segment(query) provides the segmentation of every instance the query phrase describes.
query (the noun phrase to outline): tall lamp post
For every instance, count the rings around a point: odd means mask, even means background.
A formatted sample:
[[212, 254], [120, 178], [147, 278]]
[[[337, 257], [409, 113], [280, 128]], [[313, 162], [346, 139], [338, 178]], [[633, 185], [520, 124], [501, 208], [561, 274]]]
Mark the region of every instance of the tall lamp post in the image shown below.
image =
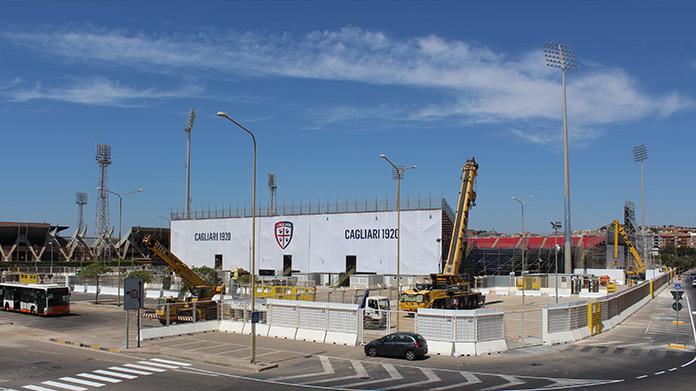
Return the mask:
[[[644, 184], [644, 161], [648, 158], [646, 146], [641, 144], [633, 148], [634, 161], [640, 163], [641, 185], [641, 224], [643, 251], [642, 257], [647, 263], [648, 257], [646, 236], [645, 215], [645, 207]], [[650, 263], [650, 269], [655, 267]], [[676, 241], [675, 244], [676, 247]]]
[[[512, 199], [518, 202], [521, 206], [521, 222], [522, 250], [522, 268], [521, 272], [522, 282], [522, 316], [521, 320], [522, 338], [522, 343], [524, 346], [525, 340], [525, 318], [524, 314], [525, 298], [525, 279], [524, 274], [526, 266], [525, 256], [526, 246], [526, 236], [524, 220], [524, 212], [525, 206], [524, 202], [517, 197], [513, 195]], [[531, 199], [532, 195], [527, 198]]]
[[256, 226], [256, 162], [257, 148], [256, 139], [253, 133], [248, 129], [238, 122], [231, 118], [225, 112], [218, 112], [217, 116], [227, 119], [250, 135], [253, 145], [252, 192], [252, 243], [251, 266], [251, 311], [252, 315], [250, 348], [251, 352], [250, 359], [250, 363], [254, 364], [256, 360], [256, 325], [254, 317], [258, 316], [255, 312], [255, 305], [256, 291], [255, 287], [256, 271], [256, 265], [255, 261], [256, 251], [256, 242], [255, 238]]
[[558, 255], [559, 247], [557, 241], [558, 230], [562, 227], [561, 223], [552, 221], [551, 224], [554, 231], [554, 254], [555, 264], [555, 302], [558, 303], [559, 299], [559, 290], [558, 271]]
[[[104, 189], [107, 193], [117, 196], [119, 199], [119, 245], [122, 238], [122, 213], [123, 197], [145, 191], [141, 188], [121, 194], [108, 189]], [[117, 305], [120, 305], [121, 291], [121, 270], [120, 257], [121, 256], [117, 255], [118, 280], [117, 293]], [[97, 188], [97, 190], [101, 191], [101, 188]]]
[[[396, 265], [397, 293], [397, 304], [400, 300], [400, 293], [401, 289], [400, 278], [400, 239], [401, 235], [400, 224], [400, 181], [407, 170], [417, 168], [413, 164], [407, 167], [395, 165], [385, 154], [380, 154], [380, 158], [384, 159], [387, 163], [391, 165], [393, 169], [393, 175], [396, 180], [397, 185], [396, 194], [397, 222], [397, 261]], [[398, 332], [400, 324], [398, 312], [397, 311], [396, 326]]]
[[566, 71], [571, 70], [577, 70], [577, 66], [575, 53], [568, 44], [553, 42], [546, 42], [544, 46], [546, 65], [552, 67], [561, 69], [562, 73], [563, 109], [564, 147], [564, 234], [565, 238], [564, 243], [564, 251], [565, 271], [572, 270], [571, 231], [571, 223], [569, 173], [568, 131], [567, 120], [566, 83]]
[[196, 114], [195, 109], [191, 109], [191, 110], [185, 131], [186, 135], [186, 183], [185, 206], [184, 215], [185, 219], [190, 219], [190, 207], [191, 203], [190, 198], [190, 163], [191, 159], [190, 152], [190, 137]]

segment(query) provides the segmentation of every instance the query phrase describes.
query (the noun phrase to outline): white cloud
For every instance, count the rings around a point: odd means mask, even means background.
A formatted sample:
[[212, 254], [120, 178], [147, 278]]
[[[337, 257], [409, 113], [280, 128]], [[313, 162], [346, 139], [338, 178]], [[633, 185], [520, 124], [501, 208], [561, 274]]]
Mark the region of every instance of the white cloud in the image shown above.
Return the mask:
[[160, 90], [152, 88], [138, 89], [122, 85], [113, 81], [101, 78], [92, 78], [78, 81], [70, 86], [57, 88], [47, 88], [38, 82], [28, 88], [21, 88], [17, 82], [9, 88], [0, 91], [0, 95], [11, 101], [20, 102], [35, 100], [51, 100], [92, 105], [117, 106], [136, 106], [147, 100], [186, 97], [194, 96], [199, 94], [203, 91], [197, 87], [189, 86], [174, 90]]
[[[455, 118], [474, 123], [502, 123], [519, 130], [511, 133], [533, 142], [558, 127], [561, 116], [561, 91], [559, 70], [545, 67], [543, 52], [535, 49], [517, 56], [498, 53], [482, 45], [458, 40], [446, 40], [435, 35], [411, 38], [395, 38], [384, 33], [354, 28], [345, 28], [333, 31], [317, 31], [302, 35], [237, 32], [189, 35], [151, 35], [102, 30], [41, 33], [1, 33], [0, 38], [43, 52], [61, 56], [74, 61], [94, 61], [106, 64], [135, 67], [145, 70], [190, 70], [256, 77], [282, 77], [352, 81], [380, 85], [401, 85], [440, 91], [442, 98], [437, 102], [414, 108], [387, 104], [375, 107], [337, 107], [317, 116], [317, 121], [325, 123], [355, 120], [365, 116], [397, 121], [435, 121]], [[642, 92], [638, 83], [622, 70], [592, 65], [586, 69], [569, 75], [568, 98], [570, 124], [585, 129], [596, 129], [589, 133], [596, 135], [613, 124], [665, 116], [694, 107], [694, 101], [676, 92], [655, 95]], [[536, 134], [525, 132], [519, 124], [533, 121]]]

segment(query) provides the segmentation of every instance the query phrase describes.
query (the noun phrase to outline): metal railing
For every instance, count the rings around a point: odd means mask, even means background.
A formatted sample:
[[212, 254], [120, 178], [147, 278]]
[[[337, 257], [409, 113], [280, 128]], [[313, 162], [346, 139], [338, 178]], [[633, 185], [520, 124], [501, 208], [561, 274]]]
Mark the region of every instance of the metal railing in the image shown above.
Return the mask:
[[[323, 214], [350, 213], [373, 212], [387, 212], [396, 210], [396, 201], [387, 196], [383, 199], [375, 198], [358, 200], [330, 201], [302, 202], [296, 203], [292, 202], [288, 204], [284, 202], [276, 206], [275, 211], [270, 211], [268, 207], [259, 204], [256, 209], [257, 217]], [[190, 219], [194, 220], [199, 219], [231, 218], [251, 217], [252, 207], [245, 205], [241, 207], [229, 205], [230, 206], [214, 206], [195, 208], [190, 211]], [[407, 196], [401, 198], [401, 211], [416, 210], [433, 210], [450, 207], [443, 198], [430, 196], [426, 197], [418, 196], [414, 198]], [[171, 220], [186, 220], [183, 210], [176, 209], [170, 212]]]

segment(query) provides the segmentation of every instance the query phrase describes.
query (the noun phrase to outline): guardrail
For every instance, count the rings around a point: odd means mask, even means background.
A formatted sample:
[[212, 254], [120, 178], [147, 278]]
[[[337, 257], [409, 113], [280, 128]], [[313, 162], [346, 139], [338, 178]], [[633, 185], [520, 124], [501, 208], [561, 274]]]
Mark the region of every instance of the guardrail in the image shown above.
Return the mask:
[[613, 294], [604, 299], [591, 302], [582, 301], [567, 303], [549, 304], [542, 311], [542, 337], [543, 343], [548, 345], [575, 341], [610, 330], [615, 327], [640, 308], [654, 298], [657, 293], [669, 285], [675, 274], [675, 270], [671, 270], [654, 279], [643, 282], [625, 291]]

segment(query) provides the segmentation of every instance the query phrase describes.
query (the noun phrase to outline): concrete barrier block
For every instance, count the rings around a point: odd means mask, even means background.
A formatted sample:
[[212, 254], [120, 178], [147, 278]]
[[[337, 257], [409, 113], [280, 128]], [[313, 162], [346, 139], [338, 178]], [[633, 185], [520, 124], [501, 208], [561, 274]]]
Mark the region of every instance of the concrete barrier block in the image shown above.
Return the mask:
[[214, 320], [208, 320], [210, 321], [205, 321], [194, 323], [196, 332], [200, 332], [217, 331], [220, 329], [220, 321]]
[[454, 351], [453, 356], [476, 356], [476, 343], [470, 342], [454, 342]]
[[258, 323], [256, 325], [256, 335], [259, 336], [268, 336], [270, 326], [268, 324]]
[[324, 342], [327, 343], [342, 345], [351, 346], [356, 346], [358, 343], [358, 335], [353, 333], [347, 333], [327, 331], [326, 333]]
[[294, 340], [297, 332], [297, 328], [280, 326], [275, 326], [271, 325], [269, 329], [268, 336], [273, 337]]
[[476, 355], [480, 355], [479, 356], [488, 354], [499, 353], [507, 351], [507, 345], [505, 339], [496, 340], [479, 342], [475, 344], [476, 351]]
[[146, 297], [149, 298], [157, 298], [161, 297], [161, 290], [147, 290], [146, 293]]
[[316, 330], [304, 329], [298, 328], [295, 339], [297, 340], [315, 342], [319, 342], [324, 343], [326, 336], [326, 331], [322, 330]]
[[219, 331], [227, 332], [231, 333], [242, 334], [244, 328], [245, 322], [226, 320], [220, 321]]
[[427, 341], [429, 354], [433, 354], [451, 356], [453, 353], [454, 342], [436, 341]]

